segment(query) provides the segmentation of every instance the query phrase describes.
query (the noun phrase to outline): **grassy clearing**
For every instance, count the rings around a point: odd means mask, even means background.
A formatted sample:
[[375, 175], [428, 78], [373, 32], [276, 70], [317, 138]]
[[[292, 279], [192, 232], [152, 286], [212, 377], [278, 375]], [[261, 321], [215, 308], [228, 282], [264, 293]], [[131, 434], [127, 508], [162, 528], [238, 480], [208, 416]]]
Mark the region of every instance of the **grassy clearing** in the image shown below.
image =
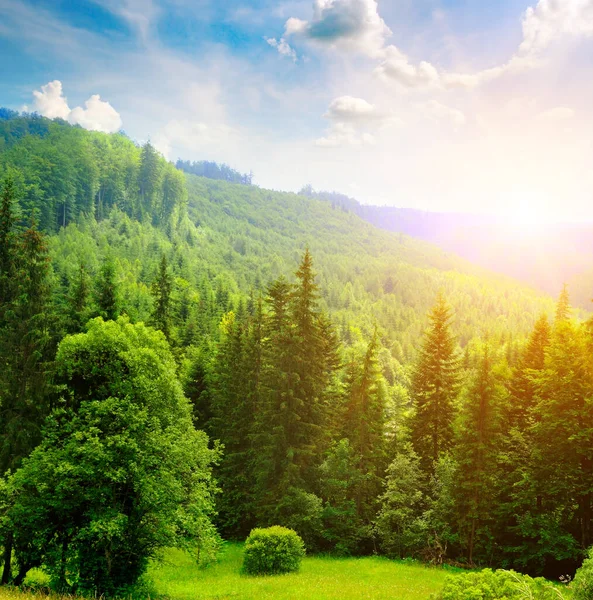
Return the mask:
[[[226, 544], [217, 563], [207, 568], [199, 568], [191, 556], [181, 551], [171, 550], [166, 553], [163, 562], [151, 564], [148, 577], [157, 596], [177, 600], [268, 600], [346, 600], [351, 599], [362, 600], [427, 600], [432, 593], [440, 590], [449, 571], [445, 569], [430, 568], [418, 564], [392, 561], [382, 558], [342, 559], [318, 556], [304, 558], [300, 573], [265, 577], [253, 577], [240, 574], [243, 557], [243, 544]], [[35, 592], [23, 592], [0, 587], [0, 600], [42, 600], [47, 597]], [[25, 583], [38, 586], [47, 584], [47, 578], [41, 571], [32, 571]], [[53, 596], [54, 600], [61, 600], [57, 596]]]
[[341, 559], [325, 557], [310, 557], [304, 559], [300, 573], [268, 577], [249, 577], [240, 574], [243, 550], [240, 544], [227, 544], [218, 563], [205, 569], [198, 568], [190, 556], [178, 551], [172, 551], [167, 554], [164, 563], [151, 565], [149, 573], [158, 593], [176, 600], [229, 599], [252, 600], [286, 600], [303, 599], [320, 600], [369, 599], [426, 600], [432, 593], [440, 590], [447, 574], [446, 570], [425, 567], [421, 565], [400, 563], [381, 558]]

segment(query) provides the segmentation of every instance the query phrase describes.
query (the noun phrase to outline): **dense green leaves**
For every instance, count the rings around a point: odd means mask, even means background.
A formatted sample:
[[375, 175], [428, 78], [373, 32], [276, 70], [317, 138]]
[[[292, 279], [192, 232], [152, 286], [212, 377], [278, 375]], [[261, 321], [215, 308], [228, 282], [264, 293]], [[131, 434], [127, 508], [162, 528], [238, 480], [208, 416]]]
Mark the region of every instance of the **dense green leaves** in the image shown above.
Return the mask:
[[275, 526], [264, 529], [253, 529], [246, 540], [243, 568], [244, 573], [251, 575], [269, 575], [280, 574], [298, 571], [302, 557], [306, 554], [303, 542], [295, 531], [284, 527]]
[[14, 547], [21, 577], [32, 567], [43, 566], [59, 589], [113, 595], [134, 584], [145, 570], [149, 559], [157, 556], [160, 549], [172, 546], [195, 548], [206, 543], [216, 535], [210, 522], [215, 488], [210, 475], [210, 468], [218, 453], [209, 449], [206, 435], [193, 429], [188, 403], [175, 376], [175, 364], [163, 335], [142, 325], [132, 325], [125, 319], [107, 323], [99, 318], [90, 322], [87, 333], [65, 338], [60, 345], [56, 361], [57, 377], [62, 390], [62, 402], [47, 421], [42, 442], [8, 482], [11, 498], [5, 518], [14, 535]]

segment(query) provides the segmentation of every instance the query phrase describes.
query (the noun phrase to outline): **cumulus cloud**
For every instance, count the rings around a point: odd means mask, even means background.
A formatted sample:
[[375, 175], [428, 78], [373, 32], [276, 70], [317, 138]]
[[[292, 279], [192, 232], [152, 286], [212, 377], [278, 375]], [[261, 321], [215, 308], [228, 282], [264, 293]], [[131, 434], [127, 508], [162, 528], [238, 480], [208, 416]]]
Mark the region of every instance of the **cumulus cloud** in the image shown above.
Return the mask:
[[57, 79], [41, 87], [41, 91], [37, 90], [33, 92], [34, 101], [31, 107], [25, 106], [24, 110], [38, 113], [48, 118], [60, 118], [66, 120], [72, 124], [77, 124], [87, 129], [109, 133], [117, 131], [121, 128], [122, 122], [119, 113], [112, 107], [110, 103], [102, 100], [99, 95], [92, 95], [85, 103], [85, 107], [76, 107], [71, 110], [64, 95], [62, 83]]
[[319, 147], [330, 148], [345, 146], [354, 146], [373, 145], [375, 142], [375, 137], [371, 134], [367, 132], [359, 132], [353, 124], [341, 122], [336, 122], [327, 130], [325, 136], [320, 138], [315, 141], [315, 145]]
[[541, 52], [562, 36], [568, 35], [575, 36], [593, 36], [593, 0], [539, 0], [538, 4], [528, 8], [524, 16], [522, 25], [523, 33], [523, 40], [518, 51], [519, 56], [529, 56]]
[[[70, 109], [66, 99], [63, 94], [62, 82], [55, 80], [42, 86], [40, 91], [38, 90], [33, 91], [34, 102], [30, 110], [51, 119], [56, 118], [67, 120], [70, 113]], [[29, 107], [24, 107], [26, 111]]]
[[351, 49], [371, 57], [378, 57], [382, 55], [385, 45], [386, 38], [391, 35], [391, 31], [379, 14], [376, 0], [314, 0], [314, 11], [313, 18], [309, 21], [293, 18], [287, 20], [285, 26], [285, 36], [300, 36], [322, 45]]
[[317, 139], [315, 145], [322, 147], [355, 146], [375, 144], [376, 138], [372, 132], [394, 126], [402, 126], [402, 121], [393, 115], [380, 111], [372, 104], [363, 99], [350, 96], [341, 96], [332, 101], [323, 117], [330, 120], [331, 124], [324, 137]]
[[432, 100], [419, 106], [421, 111], [430, 118], [438, 122], [442, 122], [451, 124], [457, 127], [463, 126], [466, 122], [465, 114], [461, 111], [443, 104], [435, 100]]
[[278, 41], [276, 38], [272, 38], [264, 37], [265, 41], [272, 47], [276, 49], [280, 55], [287, 57], [293, 60], [293, 62], [297, 62], [297, 55], [296, 51], [292, 48], [284, 38], [280, 38]]
[[440, 69], [428, 61], [414, 62], [395, 45], [386, 45], [386, 40], [392, 33], [379, 14], [376, 0], [315, 0], [313, 18], [309, 21], [293, 18], [286, 21], [285, 36], [294, 35], [331, 46], [358, 52], [382, 60], [374, 72], [381, 77], [408, 88], [419, 88], [436, 87], [443, 89], [456, 88], [474, 88], [492, 81], [506, 74], [531, 69], [540, 64], [540, 56], [552, 43], [564, 36], [593, 36], [593, 0], [540, 0], [525, 12], [522, 20], [523, 40], [514, 55], [505, 63], [473, 73], [457, 73]]

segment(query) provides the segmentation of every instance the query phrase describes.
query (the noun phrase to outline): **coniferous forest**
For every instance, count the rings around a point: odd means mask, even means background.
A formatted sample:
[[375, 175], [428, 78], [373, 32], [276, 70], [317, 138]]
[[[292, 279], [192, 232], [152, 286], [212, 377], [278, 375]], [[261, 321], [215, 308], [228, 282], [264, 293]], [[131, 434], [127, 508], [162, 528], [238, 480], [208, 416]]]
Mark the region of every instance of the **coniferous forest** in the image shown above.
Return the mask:
[[208, 161], [168, 163], [149, 143], [139, 146], [124, 135], [90, 132], [62, 121], [2, 111], [0, 121], [0, 571], [2, 584], [22, 585], [30, 573], [42, 569], [56, 592], [110, 596], [132, 594], [154, 560], [171, 547], [189, 551], [205, 566], [215, 561], [223, 541], [244, 541], [253, 529], [278, 525], [295, 530], [310, 554], [383, 557], [468, 569], [504, 569], [554, 579], [576, 573], [593, 543], [593, 318], [582, 309], [573, 309], [566, 285], [556, 300], [517, 281], [489, 272], [421, 240], [375, 228], [344, 208], [308, 194], [273, 192], [252, 185], [252, 177]]

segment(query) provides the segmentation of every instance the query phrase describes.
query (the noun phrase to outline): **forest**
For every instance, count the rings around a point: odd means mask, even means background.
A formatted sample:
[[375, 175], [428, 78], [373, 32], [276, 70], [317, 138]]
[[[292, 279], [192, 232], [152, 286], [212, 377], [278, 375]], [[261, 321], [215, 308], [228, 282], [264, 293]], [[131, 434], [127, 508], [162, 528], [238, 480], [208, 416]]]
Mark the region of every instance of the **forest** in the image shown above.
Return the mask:
[[310, 188], [298, 194], [269, 191], [222, 175], [193, 174], [198, 163], [169, 164], [149, 143], [139, 146], [122, 134], [96, 134], [60, 121], [2, 110], [0, 116], [0, 558], [2, 584], [20, 586], [35, 569], [47, 573], [52, 590], [69, 594], [117, 596], [132, 594], [154, 560], [170, 547], [190, 551], [204, 566], [214, 562], [223, 541], [243, 541], [253, 529], [279, 525], [296, 530], [308, 552], [344, 557], [379, 556], [461, 568], [511, 569], [536, 577], [573, 576], [593, 544], [593, 318], [582, 309], [572, 309], [568, 286], [560, 287], [558, 300], [506, 276], [495, 274], [421, 240], [377, 229], [338, 203], [317, 198]]

